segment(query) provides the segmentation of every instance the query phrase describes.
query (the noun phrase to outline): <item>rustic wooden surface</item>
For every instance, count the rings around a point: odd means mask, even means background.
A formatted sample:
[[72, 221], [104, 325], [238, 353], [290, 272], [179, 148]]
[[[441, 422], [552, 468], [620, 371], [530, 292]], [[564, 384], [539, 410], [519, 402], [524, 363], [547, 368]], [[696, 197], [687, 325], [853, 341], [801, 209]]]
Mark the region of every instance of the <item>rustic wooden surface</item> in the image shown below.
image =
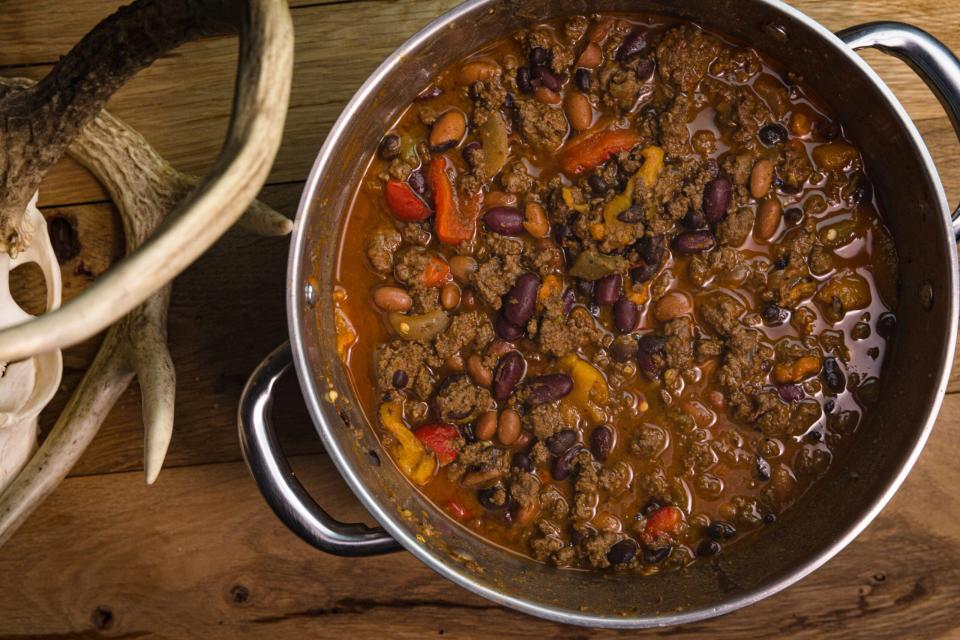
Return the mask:
[[[247, 374], [286, 334], [282, 303], [287, 242], [231, 232], [176, 282], [170, 314], [170, 343], [179, 376], [176, 427], [165, 470], [153, 488], [143, 484], [139, 398], [134, 388], [125, 395], [70, 478], [0, 553], [0, 638], [267, 637], [388, 637], [421, 639], [426, 636], [613, 637], [541, 622], [493, 605], [450, 585], [404, 552], [375, 560], [343, 560], [316, 552], [290, 534], [266, 507], [242, 464], [235, 434], [235, 405]], [[726, 638], [960, 638], [960, 466], [960, 368], [955, 365], [949, 393], [934, 433], [914, 472], [883, 514], [846, 551], [800, 584], [748, 609], [696, 625], [632, 635]], [[293, 216], [303, 179], [329, 127], [354, 90], [392, 49], [456, 0], [299, 0], [291, 2], [297, 36], [297, 66], [285, 140], [262, 199]], [[181, 170], [203, 173], [216, 155], [228, 120], [237, 48], [233, 39], [211, 39], [183, 47], [140, 75], [116, 96], [109, 108], [136, 127]], [[5, 0], [0, 8], [0, 74], [38, 77], [96, 22], [121, 4], [118, 0]], [[105, 270], [120, 252], [119, 223], [100, 186], [74, 164], [64, 160], [44, 184], [40, 201], [48, 218], [63, 216], [77, 226], [81, 253], [63, 266], [67, 299]], [[876, 19], [899, 19], [929, 30], [960, 51], [960, 5], [946, 0], [801, 0], [793, 3], [832, 29]], [[366, 517], [321, 450], [292, 382], [286, 381], [278, 405], [285, 446], [305, 484], [321, 491], [333, 514], [356, 520]], [[938, 103], [904, 65], [872, 52], [865, 55], [901, 98], [929, 144], [951, 199], [960, 197], [960, 157], [957, 140]], [[95, 354], [98, 338], [66, 352], [63, 390], [41, 418], [47, 429]], [[18, 293], [28, 289], [31, 273], [19, 281]]]

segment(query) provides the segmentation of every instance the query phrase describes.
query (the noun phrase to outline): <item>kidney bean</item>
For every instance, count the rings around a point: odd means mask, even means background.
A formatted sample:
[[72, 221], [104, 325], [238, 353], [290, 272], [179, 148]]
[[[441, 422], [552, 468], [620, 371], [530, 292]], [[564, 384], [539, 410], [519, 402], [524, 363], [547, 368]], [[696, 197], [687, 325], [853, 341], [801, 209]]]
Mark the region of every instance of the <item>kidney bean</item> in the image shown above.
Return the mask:
[[722, 220], [726, 215], [731, 198], [732, 192], [732, 184], [729, 179], [722, 177], [718, 177], [708, 182], [704, 189], [702, 210], [710, 223], [716, 223]]
[[675, 318], [691, 313], [694, 305], [688, 295], [678, 291], [668, 292], [654, 304], [653, 312], [656, 319], [661, 322], [666, 322]]
[[462, 284], [468, 284], [473, 273], [477, 271], [478, 267], [477, 261], [473, 258], [469, 256], [462, 256], [458, 255], [450, 258], [449, 265], [451, 273], [455, 279]]
[[550, 224], [545, 211], [541, 205], [535, 202], [530, 202], [525, 206], [523, 228], [532, 236], [536, 238], [545, 238], [549, 236], [550, 230]]
[[720, 553], [722, 549], [722, 545], [715, 540], [704, 540], [697, 546], [696, 554], [701, 557], [707, 557], [716, 555]]
[[517, 69], [516, 76], [516, 81], [517, 87], [523, 94], [532, 94], [534, 90], [530, 68], [525, 66]]
[[575, 72], [574, 81], [577, 88], [584, 93], [589, 93], [591, 89], [591, 85], [592, 73], [587, 69], [580, 68]]
[[459, 287], [453, 283], [447, 283], [441, 288], [440, 297], [440, 302], [444, 309], [451, 310], [455, 308], [460, 304], [461, 298], [461, 292]]
[[544, 442], [549, 451], [553, 454], [558, 456], [562, 454], [572, 447], [578, 441], [577, 432], [571, 429], [564, 429], [546, 438]]
[[495, 400], [504, 401], [508, 399], [523, 376], [526, 370], [526, 363], [522, 355], [517, 351], [510, 351], [499, 360], [493, 372], [492, 389], [492, 394]]
[[738, 533], [734, 525], [728, 522], [719, 520], [711, 523], [707, 529], [707, 534], [712, 538], [716, 540], [728, 540], [734, 537]]
[[572, 391], [573, 385], [572, 379], [569, 375], [561, 373], [543, 375], [531, 378], [525, 383], [526, 401], [529, 406], [536, 406], [549, 403], [560, 399], [566, 396]]
[[481, 387], [490, 387], [493, 379], [493, 374], [491, 370], [483, 365], [483, 359], [477, 354], [473, 354], [467, 359], [465, 367], [468, 374], [472, 381]]
[[637, 356], [639, 348], [636, 339], [632, 336], [620, 336], [613, 341], [610, 347], [610, 353], [614, 360], [621, 363], [630, 361]]
[[666, 249], [665, 243], [665, 239], [663, 235], [657, 235], [653, 236], [646, 236], [637, 242], [637, 248], [641, 256], [647, 263], [659, 266], [662, 263]]
[[674, 248], [678, 253], [687, 254], [702, 253], [713, 249], [716, 244], [716, 240], [713, 234], [708, 231], [687, 231], [677, 235], [674, 241]]
[[643, 283], [653, 278], [659, 272], [659, 266], [644, 262], [631, 269], [630, 276], [634, 283]]
[[774, 164], [769, 160], [765, 158], [756, 162], [752, 169], [749, 183], [751, 194], [755, 199], [759, 199], [765, 196], [769, 191], [773, 181], [774, 171]]
[[593, 455], [598, 461], [602, 463], [606, 461], [612, 451], [614, 444], [614, 430], [609, 426], [603, 425], [596, 428], [591, 434], [590, 450]]
[[513, 409], [507, 409], [500, 415], [497, 430], [497, 435], [500, 443], [506, 446], [510, 446], [514, 444], [520, 436], [521, 430], [521, 419], [519, 414]]
[[430, 149], [435, 152], [441, 152], [456, 146], [462, 139], [466, 130], [466, 117], [460, 110], [452, 109], [439, 117], [433, 125], [429, 137]]
[[524, 231], [523, 223], [524, 221], [524, 214], [520, 209], [512, 207], [496, 207], [488, 210], [484, 215], [484, 222], [488, 230], [492, 232], [507, 236], [516, 237], [521, 236]]
[[576, 297], [574, 292], [572, 288], [567, 288], [564, 292], [562, 296], [563, 307], [563, 311], [564, 315], [568, 315], [572, 309], [576, 301]]
[[758, 208], [756, 220], [754, 228], [754, 236], [757, 240], [764, 241], [768, 241], [774, 236], [780, 225], [782, 214], [782, 205], [778, 197], [775, 195], [762, 201]]
[[492, 439], [496, 433], [498, 422], [498, 417], [496, 411], [491, 410], [486, 412], [478, 419], [474, 428], [474, 434], [477, 439], [484, 441], [488, 441]]
[[411, 173], [407, 181], [408, 185], [421, 197], [425, 197], [427, 193], [427, 184], [426, 179], [423, 173], [419, 168]]
[[519, 469], [522, 471], [529, 473], [533, 471], [535, 467], [533, 462], [529, 455], [523, 452], [516, 452], [512, 458], [511, 466]]
[[630, 538], [625, 538], [611, 546], [606, 555], [607, 560], [614, 565], [625, 564], [633, 560], [639, 550], [639, 546], [637, 542]]
[[398, 369], [394, 373], [391, 380], [394, 388], [398, 389], [402, 389], [406, 387], [409, 381], [409, 377], [407, 373], [403, 370]]
[[558, 481], [562, 481], [569, 477], [574, 470], [577, 456], [582, 449], [578, 446], [573, 446], [567, 450], [564, 454], [554, 459], [551, 469], [551, 474], [554, 479]]
[[615, 273], [603, 277], [596, 281], [594, 289], [594, 298], [597, 304], [602, 305], [612, 305], [621, 297], [623, 280], [622, 275]]
[[653, 60], [649, 58], [644, 58], [639, 60], [635, 67], [635, 72], [639, 81], [644, 82], [648, 81], [652, 76], [655, 69], [655, 64]]
[[378, 149], [380, 157], [385, 160], [391, 160], [399, 156], [401, 151], [401, 141], [398, 135], [388, 134], [382, 139]]
[[760, 129], [758, 136], [761, 142], [768, 147], [787, 142], [789, 138], [789, 134], [786, 128], [781, 124], [777, 123], [773, 123], [764, 126]]
[[510, 291], [504, 296], [502, 313], [505, 319], [517, 327], [524, 327], [535, 312], [537, 297], [541, 284], [540, 278], [531, 273], [524, 273], [519, 276]]
[[797, 384], [786, 384], [777, 386], [778, 393], [781, 399], [786, 402], [796, 402], [803, 399], [805, 396], [805, 392], [801, 386]]
[[494, 339], [487, 347], [485, 351], [485, 356], [498, 359], [505, 355], [514, 349], [513, 345], [506, 341], [501, 339]]
[[503, 509], [505, 505], [501, 504], [496, 504], [494, 501], [495, 497], [501, 488], [500, 482], [492, 486], [483, 488], [482, 488], [477, 491], [477, 500], [483, 507], [489, 510], [495, 511]]
[[614, 318], [616, 328], [622, 333], [628, 333], [636, 329], [639, 318], [639, 312], [637, 304], [625, 297], [621, 297], [614, 305]]
[[621, 45], [616, 52], [616, 59], [621, 62], [625, 61], [629, 58], [643, 50], [646, 45], [645, 31], [637, 29], [628, 34], [624, 39]]
[[822, 370], [822, 377], [828, 389], [835, 393], [842, 393], [846, 388], [846, 378], [839, 364], [834, 357], [829, 357], [824, 360]]
[[690, 230], [705, 229], [708, 225], [706, 217], [702, 212], [691, 208], [681, 220], [684, 227]]
[[413, 301], [411, 296], [402, 288], [390, 286], [376, 288], [373, 293], [373, 300], [376, 306], [384, 311], [393, 312], [403, 312], [408, 310], [412, 307]]
[[578, 131], [584, 131], [590, 128], [593, 123], [593, 109], [589, 100], [583, 93], [573, 92], [568, 92], [566, 100], [565, 111], [571, 126]]
[[533, 80], [539, 80], [544, 87], [549, 90], [556, 93], [560, 92], [562, 89], [562, 82], [559, 77], [544, 66], [535, 66], [532, 75]]

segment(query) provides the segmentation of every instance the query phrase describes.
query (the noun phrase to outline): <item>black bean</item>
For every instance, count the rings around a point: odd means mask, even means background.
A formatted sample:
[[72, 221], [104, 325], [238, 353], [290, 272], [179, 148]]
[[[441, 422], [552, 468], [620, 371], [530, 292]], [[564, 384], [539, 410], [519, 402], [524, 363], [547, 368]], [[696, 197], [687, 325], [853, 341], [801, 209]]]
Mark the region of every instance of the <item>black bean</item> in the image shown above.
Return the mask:
[[573, 288], [567, 288], [564, 292], [562, 296], [563, 307], [563, 311], [564, 315], [568, 315], [572, 309], [576, 301], [576, 295]]
[[761, 142], [768, 147], [787, 142], [789, 138], [789, 134], [786, 128], [781, 123], [772, 123], [766, 125], [760, 129], [758, 136]]
[[868, 178], [863, 173], [859, 172], [852, 177], [853, 183], [849, 198], [852, 203], [858, 204], [871, 200], [873, 193], [873, 188]]
[[767, 512], [763, 517], [763, 522], [768, 525], [774, 524], [777, 520], [777, 515], [771, 512]]
[[494, 328], [497, 336], [504, 340], [512, 342], [518, 339], [524, 335], [525, 329], [514, 325], [501, 315], [498, 315], [494, 322]]
[[761, 316], [765, 324], [769, 326], [780, 326], [789, 319], [789, 311], [773, 303], [768, 303], [761, 312]]
[[548, 69], [542, 66], [538, 66], [533, 69], [532, 76], [534, 80], [539, 80], [544, 87], [555, 92], [560, 92], [562, 89], [562, 83], [561, 79]]
[[825, 402], [823, 407], [825, 413], [830, 414], [834, 411], [836, 407], [836, 402], [832, 399], [830, 399]]
[[643, 562], [646, 564], [657, 564], [668, 558], [672, 552], [672, 547], [668, 546], [645, 550], [643, 556]]
[[528, 454], [521, 452], [516, 452], [512, 458], [512, 466], [528, 473], [534, 471], [534, 464], [531, 458]]
[[797, 226], [803, 219], [803, 210], [797, 207], [790, 207], [784, 213], [784, 218], [788, 226]]
[[634, 206], [618, 214], [617, 219], [622, 222], [631, 224], [639, 222], [643, 220], [644, 216], [643, 210], [639, 207]]
[[546, 48], [540, 47], [533, 47], [530, 52], [529, 59], [531, 65], [535, 67], [545, 65], [551, 60], [550, 52]]
[[554, 238], [558, 244], [562, 244], [565, 239], [571, 235], [570, 228], [567, 224], [555, 224], [552, 225], [554, 233]]
[[481, 149], [483, 145], [478, 141], [472, 141], [464, 146], [461, 153], [465, 161], [472, 167], [475, 165], [473, 160], [475, 152]]
[[504, 297], [502, 301], [502, 313], [506, 320], [518, 327], [524, 327], [532, 317], [536, 309], [537, 297], [541, 283], [540, 278], [531, 273], [524, 273], [519, 276], [511, 289]]
[[475, 82], [468, 87], [468, 95], [472, 100], [477, 101], [480, 99], [480, 82]]
[[717, 555], [721, 552], [722, 548], [721, 544], [715, 540], [711, 540], [703, 540], [698, 546], [696, 552], [698, 556], [705, 557]]
[[488, 230], [492, 232], [507, 236], [516, 237], [523, 235], [524, 231], [523, 223], [524, 221], [524, 213], [520, 209], [513, 207], [496, 207], [487, 211], [484, 215], [484, 222]]
[[587, 307], [590, 314], [595, 317], [599, 317], [601, 309], [599, 305], [595, 302], [591, 301]]
[[763, 481], [767, 481], [770, 480], [772, 471], [769, 462], [761, 456], [757, 456], [756, 461], [756, 467], [759, 479]]
[[432, 86], [419, 94], [414, 100], [418, 102], [432, 99], [438, 97], [443, 94], [443, 89], [438, 86]]
[[616, 53], [616, 59], [621, 62], [625, 61], [634, 55], [642, 51], [646, 45], [645, 31], [640, 29], [635, 29], [626, 36]]
[[814, 130], [824, 141], [832, 141], [839, 137], [842, 133], [842, 129], [838, 122], [824, 119], [817, 122], [814, 126]]
[[477, 491], [477, 500], [486, 509], [495, 511], [501, 509], [506, 505], [502, 504], [496, 504], [494, 500], [498, 493], [503, 490], [502, 484], [498, 483], [493, 486], [482, 488]]
[[706, 217], [702, 212], [691, 208], [681, 220], [681, 222], [686, 229], [695, 230], [706, 228], [708, 224]]
[[514, 97], [512, 93], [507, 93], [504, 99], [502, 104], [503, 108], [508, 110], [513, 109], [515, 105], [515, 101]]
[[716, 240], [713, 234], [708, 231], [687, 231], [677, 235], [674, 241], [674, 248], [678, 253], [685, 254], [703, 253], [712, 249], [716, 246]]
[[659, 271], [659, 266], [655, 264], [651, 264], [644, 261], [631, 269], [630, 276], [634, 283], [641, 283], [651, 280]]
[[517, 87], [519, 91], [525, 94], [531, 94], [534, 90], [531, 77], [531, 72], [529, 67], [521, 67], [517, 69], [516, 80]]
[[639, 347], [642, 352], [650, 354], [654, 354], [662, 352], [666, 345], [667, 339], [663, 336], [652, 334], [646, 334], [639, 339]]
[[636, 555], [639, 549], [638, 543], [630, 538], [625, 538], [611, 546], [606, 555], [607, 560], [612, 564], [625, 564], [631, 561]]
[[578, 437], [577, 432], [572, 429], [564, 429], [547, 438], [544, 442], [548, 450], [554, 455], [558, 456], [570, 449], [573, 445], [577, 443]]
[[616, 327], [621, 333], [630, 333], [636, 329], [639, 318], [639, 310], [637, 304], [625, 297], [621, 297], [614, 305], [614, 319]]
[[621, 297], [623, 278], [618, 272], [604, 277], [596, 281], [594, 292], [594, 298], [597, 304], [602, 305], [612, 305]]
[[649, 264], [659, 266], [663, 261], [666, 250], [666, 244], [664, 235], [655, 235], [653, 236], [646, 236], [636, 243], [638, 250], [642, 258]]
[[580, 294], [586, 297], [592, 297], [594, 291], [595, 285], [594, 281], [580, 278], [575, 278], [575, 287]]
[[392, 382], [393, 386], [397, 389], [402, 389], [406, 387], [409, 381], [409, 377], [407, 373], [403, 370], [398, 369], [394, 373], [392, 377]]
[[391, 134], [384, 136], [379, 146], [379, 154], [382, 159], [387, 160], [391, 160], [399, 156], [401, 152], [401, 141], [399, 136]]
[[469, 444], [476, 442], [477, 440], [475, 433], [474, 428], [472, 424], [464, 424], [459, 426], [459, 430], [466, 443]]
[[609, 426], [603, 425], [596, 428], [591, 434], [590, 449], [595, 459], [602, 463], [606, 461], [612, 451], [614, 443], [614, 430]]
[[824, 361], [822, 369], [822, 377], [827, 388], [834, 393], [840, 393], [844, 391], [846, 387], [846, 378], [839, 364], [836, 359], [832, 357], [828, 357]]
[[426, 196], [427, 190], [427, 183], [424, 175], [421, 170], [417, 169], [411, 173], [407, 181], [409, 185], [416, 193], [422, 197]]
[[805, 397], [805, 393], [802, 387], [796, 384], [786, 384], [777, 386], [778, 393], [781, 399], [786, 402], [796, 402], [803, 399]]
[[806, 435], [806, 437], [813, 442], [820, 442], [823, 438], [823, 433], [820, 429], [819, 425], [810, 430]]
[[660, 368], [657, 364], [652, 354], [646, 352], [641, 349], [638, 353], [637, 360], [640, 371], [651, 381], [655, 381], [659, 376], [660, 372]]
[[877, 332], [883, 339], [888, 340], [895, 334], [897, 322], [894, 314], [886, 312], [879, 317], [876, 327]]
[[588, 185], [593, 192], [597, 194], [605, 194], [609, 189], [609, 185], [600, 174], [592, 174], [588, 179]]
[[591, 74], [590, 70], [581, 68], [576, 70], [575, 75], [575, 83], [577, 88], [584, 93], [589, 93], [591, 90]]
[[784, 254], [784, 255], [776, 259], [773, 264], [774, 270], [784, 270], [789, 264], [789, 254]]
[[566, 396], [572, 391], [573, 385], [572, 379], [568, 374], [558, 373], [554, 374], [548, 374], [530, 378], [524, 386], [526, 395], [526, 403], [530, 406], [536, 406], [556, 401]]
[[523, 376], [526, 370], [526, 363], [522, 355], [517, 351], [511, 351], [500, 358], [494, 370], [492, 386], [492, 394], [495, 400], [504, 401], [509, 398], [517, 384]]
[[558, 481], [562, 481], [569, 477], [574, 470], [576, 463], [576, 459], [579, 453], [582, 449], [578, 446], [574, 446], [569, 449], [562, 455], [554, 459], [551, 469], [551, 473], [553, 478]]
[[721, 176], [707, 183], [704, 189], [702, 209], [705, 216], [710, 223], [716, 223], [722, 220], [726, 215], [731, 198], [733, 185], [729, 179]]
[[647, 516], [656, 511], [660, 509], [664, 506], [662, 501], [656, 498], [650, 498], [640, 511], [643, 516]]
[[729, 522], [717, 520], [711, 523], [707, 529], [707, 534], [712, 538], [718, 540], [727, 540], [733, 538], [737, 532], [735, 526]]
[[627, 362], [633, 359], [637, 356], [639, 347], [636, 339], [632, 336], [620, 336], [614, 340], [610, 347], [610, 353], [614, 360], [622, 363]]
[[649, 58], [643, 58], [638, 61], [635, 68], [635, 72], [639, 81], [644, 82], [648, 81], [652, 76], [655, 69], [655, 63], [653, 59]]

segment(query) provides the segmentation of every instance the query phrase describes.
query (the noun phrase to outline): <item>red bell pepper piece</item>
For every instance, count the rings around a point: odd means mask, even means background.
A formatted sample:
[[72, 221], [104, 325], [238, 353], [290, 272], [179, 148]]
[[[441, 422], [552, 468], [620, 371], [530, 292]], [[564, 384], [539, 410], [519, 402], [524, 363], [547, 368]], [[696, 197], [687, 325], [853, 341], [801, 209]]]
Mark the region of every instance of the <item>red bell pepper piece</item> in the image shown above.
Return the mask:
[[444, 259], [437, 256], [431, 256], [429, 261], [424, 270], [422, 277], [423, 284], [427, 287], [437, 287], [443, 285], [451, 271], [449, 265]]
[[471, 515], [462, 504], [454, 500], [450, 500], [446, 504], [447, 511], [457, 520], [462, 522], [470, 518]]
[[450, 424], [433, 424], [417, 428], [413, 433], [421, 442], [435, 453], [441, 466], [451, 463], [457, 458], [461, 441], [459, 432], [455, 426]]
[[422, 221], [430, 216], [432, 212], [425, 202], [419, 197], [407, 183], [395, 180], [389, 180], [385, 188], [385, 197], [389, 208], [395, 217], [403, 221], [410, 222]]
[[629, 129], [608, 130], [580, 136], [572, 140], [565, 149], [562, 160], [562, 167], [564, 172], [575, 175], [594, 168], [607, 161], [614, 155], [622, 151], [629, 150], [641, 142], [641, 137], [636, 131]]
[[683, 515], [679, 508], [672, 506], [665, 506], [653, 512], [648, 516], [644, 530], [641, 535], [643, 542], [649, 546], [654, 544], [663, 538], [672, 535], [676, 533], [683, 519]]
[[428, 180], [433, 193], [435, 209], [435, 231], [440, 241], [446, 244], [456, 245], [470, 240], [474, 236], [476, 223], [475, 218], [467, 215], [461, 211], [458, 205], [450, 179], [446, 172], [447, 162], [445, 156], [435, 156], [431, 161], [428, 170]]

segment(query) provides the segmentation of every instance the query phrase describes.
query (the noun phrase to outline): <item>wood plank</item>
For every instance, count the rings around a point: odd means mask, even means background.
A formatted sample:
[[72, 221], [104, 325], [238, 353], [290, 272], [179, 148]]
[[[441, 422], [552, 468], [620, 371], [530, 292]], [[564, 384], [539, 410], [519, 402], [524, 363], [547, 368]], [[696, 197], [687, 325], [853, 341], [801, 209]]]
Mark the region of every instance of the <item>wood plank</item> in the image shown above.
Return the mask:
[[[177, 637], [234, 638], [241, 634], [274, 638], [373, 636], [416, 639], [441, 634], [457, 638], [510, 637], [587, 637], [587, 632], [538, 621], [496, 606], [450, 585], [404, 552], [377, 559], [347, 560], [319, 553], [289, 534], [264, 504], [240, 463], [167, 470], [155, 487], [146, 487], [128, 474], [68, 479], [0, 553], [0, 571], [8, 586], [0, 603], [0, 638], [50, 636], [69, 637], [106, 632], [112, 637]], [[960, 632], [955, 606], [960, 599], [960, 503], [952, 499], [949, 488], [959, 486], [960, 398], [953, 395], [919, 464], [893, 502], [859, 539], [826, 566], [789, 590], [751, 607], [716, 620], [646, 633], [590, 633], [590, 637], [707, 637], [721, 640], [776, 636], [813, 639], [880, 638], [955, 638]], [[350, 520], [368, 519], [325, 457], [307, 456], [293, 459], [297, 473], [335, 515]]]
[[[284, 142], [269, 180], [275, 181], [303, 180], [332, 123], [348, 100], [373, 69], [406, 38], [443, 11], [457, 4], [456, 0], [420, 0], [416, 2], [372, 1], [313, 5], [294, 9], [297, 68]], [[216, 38], [188, 44], [156, 63], [122, 89], [108, 107], [136, 127], [179, 169], [201, 174], [210, 166], [220, 147], [228, 119], [236, 56], [234, 39]], [[931, 10], [938, 0], [924, 0], [902, 9], [890, 0], [857, 1], [839, 5], [809, 0], [795, 4], [833, 29], [872, 19], [899, 17], [929, 29], [955, 49], [960, 50], [960, 3]], [[59, 21], [32, 6], [30, 0], [9, 0], [10, 13], [0, 20], [0, 41], [23, 40], [49, 49], [28, 48], [22, 55], [13, 46], [0, 61], [9, 64], [24, 64], [31, 60], [50, 61], [68, 48], [81, 30], [69, 30], [72, 37], [63, 36]], [[919, 79], [899, 61], [868, 51], [865, 55], [902, 100], [915, 120], [944, 119], [943, 110]], [[46, 205], [97, 201], [104, 198], [102, 190], [75, 165], [65, 161], [52, 172], [41, 191], [41, 202]], [[77, 7], [76, 23], [93, 24], [105, 11], [106, 0]], [[941, 167], [952, 193], [960, 193], [960, 166]], [[11, 70], [16, 74], [38, 77], [48, 70], [44, 65]], [[931, 139], [931, 146], [956, 147], [956, 139], [953, 135]], [[43, 0], [46, 4], [61, 6], [54, 0]], [[75, 8], [70, 4], [71, 25]]]

